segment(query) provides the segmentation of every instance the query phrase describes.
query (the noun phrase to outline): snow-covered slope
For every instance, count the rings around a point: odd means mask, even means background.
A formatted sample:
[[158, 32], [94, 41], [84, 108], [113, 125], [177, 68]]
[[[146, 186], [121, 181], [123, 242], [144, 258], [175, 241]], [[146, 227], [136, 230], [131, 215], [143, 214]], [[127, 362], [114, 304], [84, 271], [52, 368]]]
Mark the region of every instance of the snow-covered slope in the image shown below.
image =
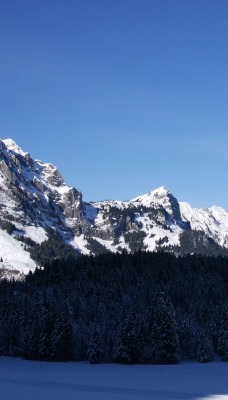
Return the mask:
[[12, 270], [13, 269], [17, 270], [24, 273], [28, 273], [30, 269], [31, 270], [35, 269], [36, 265], [35, 261], [31, 259], [29, 251], [25, 251], [25, 247], [23, 244], [16, 240], [10, 235], [6, 232], [0, 229], [0, 261], [1, 259], [0, 267], [3, 268]]
[[153, 191], [125, 202], [117, 201], [107, 201], [92, 203], [97, 212], [94, 220], [95, 228], [99, 227], [99, 231], [103, 233], [104, 238], [111, 235], [115, 239], [116, 245], [111, 244], [111, 248], [116, 251], [120, 248], [121, 249], [134, 250], [134, 245], [131, 239], [129, 242], [127, 239], [134, 235], [137, 241], [137, 234], [142, 233], [136, 244], [136, 249], [141, 248], [154, 251], [160, 242], [167, 243], [170, 245], [179, 245], [179, 235], [185, 228], [186, 224], [181, 219], [179, 205], [175, 198], [164, 186]]
[[2, 206], [15, 220], [24, 218], [25, 222], [33, 222], [40, 226], [51, 226], [54, 224], [58, 225], [59, 229], [65, 229], [65, 217], [72, 218], [77, 218], [80, 212], [81, 202], [81, 193], [75, 189], [66, 185], [61, 175], [55, 166], [49, 163], [44, 163], [38, 160], [31, 159], [29, 153], [25, 153], [19, 146], [10, 139], [0, 141], [0, 174], [1, 196], [0, 201]]
[[0, 255], [4, 260], [4, 266], [12, 267], [24, 272], [35, 267], [35, 262], [29, 257], [29, 253], [25, 251], [22, 243], [15, 239], [21, 236], [28, 237], [38, 244], [47, 239], [46, 229], [53, 228], [60, 234], [64, 241], [70, 240], [79, 233], [80, 227], [80, 214], [82, 206], [81, 193], [75, 189], [66, 185], [61, 175], [55, 166], [49, 163], [44, 163], [38, 160], [33, 160], [28, 153], [23, 151], [12, 139], [0, 140], [0, 228], [10, 231], [10, 235], [2, 235], [0, 238], [0, 247], [3, 242], [4, 237], [4, 250], [0, 248]]
[[137, 197], [129, 201], [104, 201], [88, 203], [83, 202], [80, 191], [65, 184], [64, 180], [57, 168], [53, 164], [31, 159], [29, 152], [23, 151], [12, 139], [0, 140], [0, 255], [4, 260], [4, 266], [13, 267], [24, 272], [35, 267], [35, 262], [30, 258], [28, 250], [19, 239], [23, 237], [31, 238], [35, 243], [41, 243], [48, 238], [49, 227], [53, 229], [62, 237], [62, 241], [71, 245], [83, 254], [98, 253], [106, 249], [114, 252], [123, 250], [132, 251], [142, 249], [151, 251], [172, 246], [179, 246], [180, 240], [180, 235], [187, 231], [201, 231], [219, 245], [228, 249], [228, 212], [220, 207], [215, 207], [200, 209], [194, 209], [187, 203], [179, 203], [170, 191], [163, 186], [146, 194]]
[[218, 244], [227, 248], [228, 246], [228, 212], [221, 207], [213, 206], [209, 208], [192, 208], [188, 203], [184, 202], [179, 202], [180, 206], [181, 214], [182, 219], [189, 222], [192, 230], [201, 231], [205, 232], [207, 236], [213, 238]]

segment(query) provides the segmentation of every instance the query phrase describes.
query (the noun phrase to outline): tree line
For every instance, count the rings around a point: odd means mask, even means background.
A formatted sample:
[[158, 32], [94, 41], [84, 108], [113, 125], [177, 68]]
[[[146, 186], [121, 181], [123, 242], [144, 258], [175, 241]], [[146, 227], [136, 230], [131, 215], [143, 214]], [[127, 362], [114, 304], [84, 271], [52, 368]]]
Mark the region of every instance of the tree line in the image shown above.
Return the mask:
[[143, 252], [139, 251], [132, 254], [102, 254], [98, 256], [76, 256], [72, 253], [44, 264], [44, 269], [39, 269], [25, 277], [24, 281], [0, 280], [0, 354], [42, 360], [88, 360], [92, 363], [105, 362], [132, 363], [175, 363], [182, 360], [197, 360], [201, 362], [211, 361], [216, 357], [228, 361], [228, 258], [191, 255], [176, 258], [173, 254]]

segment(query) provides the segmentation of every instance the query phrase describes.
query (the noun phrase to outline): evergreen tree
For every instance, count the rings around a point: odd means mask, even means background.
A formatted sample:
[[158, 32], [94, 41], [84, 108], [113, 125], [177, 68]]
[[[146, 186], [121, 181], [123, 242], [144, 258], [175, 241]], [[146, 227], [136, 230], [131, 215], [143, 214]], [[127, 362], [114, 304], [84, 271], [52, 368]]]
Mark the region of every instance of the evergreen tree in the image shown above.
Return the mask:
[[175, 313], [173, 307], [169, 298], [165, 296], [164, 292], [159, 292], [157, 296], [157, 302], [154, 312], [154, 320], [152, 330], [150, 336], [150, 351], [151, 349], [150, 357], [150, 361], [154, 363], [176, 363], [179, 357], [179, 342], [177, 325], [175, 317]]
[[85, 322], [81, 320], [78, 320], [75, 326], [74, 335], [74, 341], [75, 343], [73, 351], [74, 351], [73, 355], [77, 360], [81, 360], [83, 361], [88, 359], [87, 353], [88, 349], [87, 329], [87, 324], [83, 323]]
[[223, 361], [228, 361], [228, 332], [221, 328], [219, 331], [218, 336], [218, 353]]
[[148, 355], [147, 351], [148, 347], [147, 348], [148, 338], [148, 332], [144, 319], [141, 318], [138, 322], [136, 330], [136, 344], [137, 358], [137, 362], [143, 363], [148, 361]]
[[89, 342], [87, 354], [89, 362], [92, 364], [96, 364], [101, 362], [102, 360], [103, 352], [102, 350], [101, 339], [99, 331], [97, 328], [98, 327], [94, 327], [92, 331], [90, 340]]
[[197, 355], [197, 361], [201, 363], [206, 363], [212, 361], [213, 361], [214, 357], [213, 350], [211, 342], [205, 332], [202, 332], [199, 338], [198, 350]]
[[218, 353], [223, 361], [228, 361], [228, 307], [226, 303], [223, 307], [221, 317], [220, 326], [218, 334]]
[[130, 364], [138, 362], [137, 345], [136, 340], [137, 338], [136, 323], [135, 321], [136, 317], [134, 312], [129, 312], [126, 316], [121, 326], [120, 331], [117, 337], [116, 345], [114, 351], [113, 357], [116, 362]]
[[47, 303], [43, 310], [42, 323], [43, 328], [40, 334], [38, 346], [40, 359], [45, 360], [51, 360], [52, 356], [51, 351], [51, 339], [53, 334], [55, 323], [57, 319], [56, 313], [55, 310], [54, 305], [50, 303], [49, 304]]
[[73, 351], [73, 327], [72, 316], [68, 301], [66, 299], [63, 304], [59, 315], [56, 320], [53, 332], [51, 338], [51, 355], [53, 360], [66, 361], [72, 359]]

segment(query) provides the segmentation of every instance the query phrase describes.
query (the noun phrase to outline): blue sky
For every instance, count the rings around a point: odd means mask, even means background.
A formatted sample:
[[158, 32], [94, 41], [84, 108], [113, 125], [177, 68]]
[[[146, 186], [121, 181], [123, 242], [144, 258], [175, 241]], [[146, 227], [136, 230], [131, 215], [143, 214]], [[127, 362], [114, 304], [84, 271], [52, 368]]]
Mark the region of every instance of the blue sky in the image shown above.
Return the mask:
[[35, 158], [54, 163], [58, 167], [66, 182], [82, 191], [85, 200], [118, 199], [129, 199], [164, 185], [181, 201], [187, 201], [194, 207], [218, 205], [228, 208], [227, 166], [228, 162], [228, 0], [31, 0], [0, 0], [0, 138], [10, 137]]

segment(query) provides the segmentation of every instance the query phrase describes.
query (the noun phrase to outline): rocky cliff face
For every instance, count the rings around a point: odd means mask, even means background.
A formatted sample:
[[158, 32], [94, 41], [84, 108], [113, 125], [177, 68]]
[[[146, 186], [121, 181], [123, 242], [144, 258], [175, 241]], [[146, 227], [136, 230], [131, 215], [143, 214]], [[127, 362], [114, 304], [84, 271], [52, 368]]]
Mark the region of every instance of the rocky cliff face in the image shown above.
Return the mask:
[[[0, 141], [0, 185], [1, 190], [0, 195], [0, 203], [3, 217], [19, 223], [30, 225], [41, 226], [44, 228], [53, 227], [63, 234], [69, 237], [78, 232], [80, 224], [83, 223], [82, 208], [83, 210], [81, 193], [74, 188], [66, 186], [61, 175], [55, 166], [49, 163], [48, 164], [33, 160], [28, 153], [25, 153], [11, 140]], [[74, 223], [71, 227], [73, 232], [67, 224], [67, 218], [74, 218]]]
[[[9, 226], [9, 222], [13, 224], [9, 230], [11, 249], [13, 240], [20, 235], [29, 238], [39, 243], [46, 239], [48, 229], [53, 228], [60, 236], [64, 242], [69, 243], [81, 252], [86, 253], [95, 253], [106, 249], [120, 252], [124, 249], [131, 252], [140, 249], [153, 251], [159, 248], [169, 248], [179, 246], [181, 235], [187, 231], [200, 231], [220, 246], [228, 249], [228, 213], [221, 208], [215, 207], [204, 209], [193, 209], [186, 203], [180, 203], [164, 186], [129, 201], [104, 201], [87, 204], [83, 202], [81, 192], [75, 188], [66, 185], [63, 178], [58, 170], [54, 165], [38, 160], [34, 160], [15, 143], [10, 139], [0, 141], [0, 216], [1, 228]], [[7, 251], [7, 240], [4, 232], [4, 248], [0, 252], [0, 256], [4, 256], [10, 263], [10, 255]], [[15, 245], [15, 249], [19, 247]]]

